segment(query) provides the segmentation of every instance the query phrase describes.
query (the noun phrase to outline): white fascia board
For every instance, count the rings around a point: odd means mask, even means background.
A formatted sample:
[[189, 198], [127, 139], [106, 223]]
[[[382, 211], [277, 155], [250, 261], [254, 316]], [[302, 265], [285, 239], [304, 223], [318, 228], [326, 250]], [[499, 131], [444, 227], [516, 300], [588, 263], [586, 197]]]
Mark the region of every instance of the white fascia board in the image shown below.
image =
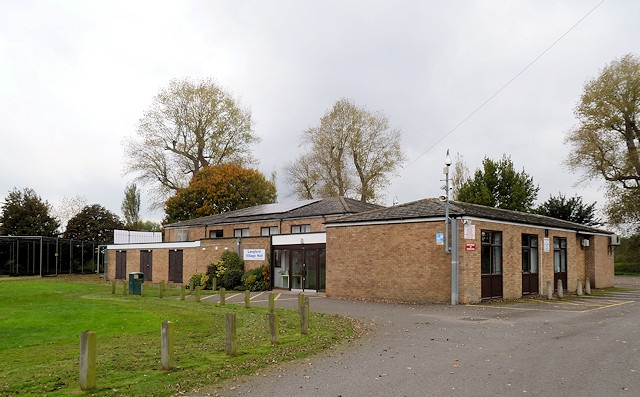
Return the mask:
[[200, 247], [200, 241], [194, 241], [192, 242], [176, 242], [154, 243], [125, 244], [119, 244], [107, 245], [107, 250], [134, 250], [138, 249], [142, 250], [157, 249], [172, 249], [195, 248]]
[[272, 235], [272, 245], [276, 246], [279, 245], [289, 245], [312, 244], [326, 244], [326, 232], [316, 232], [314, 233], [302, 233], [294, 234]]

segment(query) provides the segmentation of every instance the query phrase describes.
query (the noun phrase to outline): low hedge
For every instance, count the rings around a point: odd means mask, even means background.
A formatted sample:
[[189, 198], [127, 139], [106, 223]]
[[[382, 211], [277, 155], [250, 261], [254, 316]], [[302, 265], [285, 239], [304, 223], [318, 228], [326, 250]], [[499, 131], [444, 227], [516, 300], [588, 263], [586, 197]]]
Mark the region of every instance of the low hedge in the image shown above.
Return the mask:
[[640, 275], [640, 263], [636, 263], [630, 262], [631, 263], [624, 262], [620, 263], [614, 263], [614, 271], [616, 275]]

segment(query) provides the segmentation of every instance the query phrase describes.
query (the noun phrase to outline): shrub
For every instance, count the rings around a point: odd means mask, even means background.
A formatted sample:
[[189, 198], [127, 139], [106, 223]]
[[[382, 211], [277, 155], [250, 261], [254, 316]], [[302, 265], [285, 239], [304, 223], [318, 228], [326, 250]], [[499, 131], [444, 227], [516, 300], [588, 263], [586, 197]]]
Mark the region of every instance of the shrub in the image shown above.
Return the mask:
[[244, 265], [242, 261], [239, 257], [237, 253], [232, 251], [224, 251], [221, 256], [221, 260], [224, 264], [227, 269], [235, 269], [239, 270], [244, 271]]
[[203, 274], [194, 274], [190, 277], [189, 284], [189, 288], [193, 290], [194, 289], [199, 286], [202, 286], [202, 280]]
[[265, 281], [265, 272], [268, 276], [268, 268], [265, 266], [261, 266], [263, 267], [253, 269], [245, 272], [242, 278], [242, 282], [245, 288], [251, 291], [263, 291], [268, 289], [269, 286], [268, 277]]
[[228, 290], [232, 290], [237, 287], [242, 285], [242, 277], [244, 273], [242, 270], [236, 269], [229, 269], [224, 274], [221, 279], [221, 286]]
[[615, 263], [614, 267], [614, 271], [616, 275], [640, 275], [640, 263]]

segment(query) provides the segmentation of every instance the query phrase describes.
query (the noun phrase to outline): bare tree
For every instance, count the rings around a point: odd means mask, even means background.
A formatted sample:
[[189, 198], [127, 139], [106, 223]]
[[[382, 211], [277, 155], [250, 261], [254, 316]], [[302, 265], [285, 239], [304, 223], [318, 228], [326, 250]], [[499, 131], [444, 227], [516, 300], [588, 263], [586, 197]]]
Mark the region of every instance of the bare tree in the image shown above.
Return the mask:
[[204, 167], [226, 163], [234, 163], [239, 165], [252, 164], [256, 161], [251, 152], [251, 145], [260, 140], [253, 132], [250, 112], [242, 108], [232, 95], [211, 79], [196, 81], [184, 79], [173, 80], [154, 97], [150, 108], [145, 112], [138, 125], [137, 138], [132, 138], [125, 141], [125, 153], [127, 160], [125, 172], [136, 175], [136, 180], [154, 188], [156, 205], [161, 205], [168, 196], [187, 186], [192, 176]]
[[294, 195], [301, 199], [339, 196], [356, 197], [365, 202], [375, 202], [383, 197], [382, 190], [389, 184], [388, 176], [406, 160], [400, 148], [400, 130], [390, 128], [388, 117], [381, 112], [371, 112], [364, 108], [356, 106], [352, 101], [342, 98], [320, 119], [320, 124], [305, 131], [302, 138], [302, 146], [309, 150], [293, 163], [289, 163], [285, 168], [286, 177], [293, 186]]
[[121, 207], [126, 227], [130, 230], [138, 230], [141, 222], [140, 213], [140, 203], [141, 205], [140, 192], [135, 183], [130, 183], [125, 189], [124, 196]]

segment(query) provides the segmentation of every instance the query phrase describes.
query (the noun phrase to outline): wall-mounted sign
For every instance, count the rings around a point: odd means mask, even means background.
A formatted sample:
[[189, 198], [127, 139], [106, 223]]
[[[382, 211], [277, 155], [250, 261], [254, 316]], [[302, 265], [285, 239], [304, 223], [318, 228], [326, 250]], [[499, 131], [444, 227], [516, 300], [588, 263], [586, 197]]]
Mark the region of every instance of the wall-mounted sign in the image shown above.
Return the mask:
[[265, 260], [265, 249], [244, 249], [243, 259], [246, 260]]
[[476, 249], [476, 244], [474, 243], [466, 243], [465, 246], [466, 251], [475, 251]]
[[436, 233], [436, 245], [444, 245], [444, 233]]
[[547, 237], [546, 236], [543, 240], [543, 248], [544, 252], [550, 252], [550, 239]]
[[464, 238], [467, 239], [475, 239], [475, 225], [467, 224], [465, 224], [464, 227]]

